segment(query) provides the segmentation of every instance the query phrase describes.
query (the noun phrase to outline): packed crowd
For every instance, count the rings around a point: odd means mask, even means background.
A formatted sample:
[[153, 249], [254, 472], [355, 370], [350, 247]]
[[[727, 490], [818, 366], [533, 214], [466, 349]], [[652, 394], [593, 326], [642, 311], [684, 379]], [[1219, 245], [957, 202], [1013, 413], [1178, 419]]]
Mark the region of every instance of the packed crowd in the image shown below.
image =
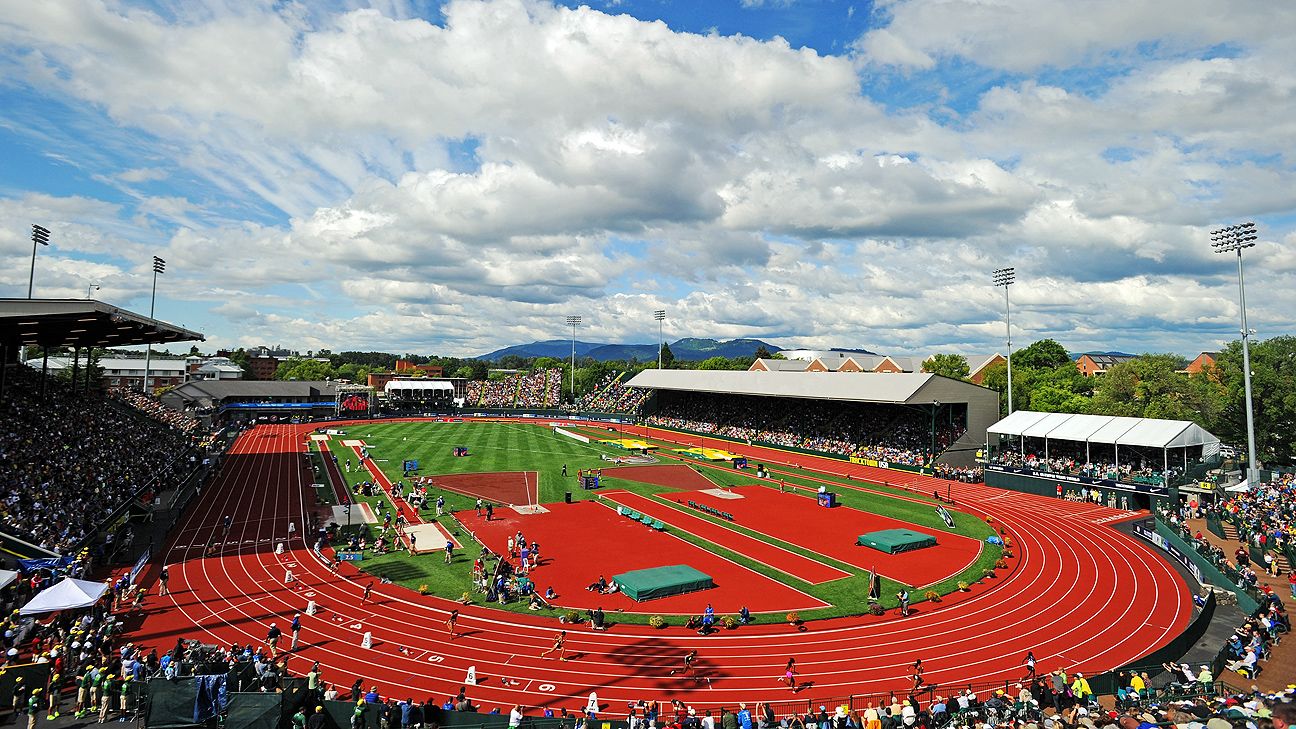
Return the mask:
[[20, 616], [17, 608], [60, 581], [65, 573], [81, 574], [86, 566], [84, 552], [74, 563], [54, 574], [42, 569], [23, 573], [2, 593], [6, 618], [0, 621], [5, 647], [4, 665], [49, 664], [49, 679], [36, 681], [15, 677], [10, 707], [15, 715], [27, 713], [33, 722], [38, 713], [51, 721], [64, 713], [98, 716], [101, 723], [114, 716], [126, 717], [134, 713], [140, 685], [148, 676], [162, 673], [168, 658], [159, 656], [157, 649], [147, 651], [131, 643], [121, 644], [117, 637], [123, 620], [142, 605], [144, 592], [123, 579], [114, 584], [102, 599], [89, 608], [59, 611], [51, 620]]
[[651, 391], [643, 388], [629, 388], [624, 385], [628, 377], [614, 373], [606, 376], [588, 393], [579, 398], [575, 407], [577, 411], [603, 413], [634, 413], [638, 411], [649, 396]]
[[127, 388], [115, 387], [107, 391], [110, 397], [134, 408], [149, 417], [186, 433], [192, 433], [199, 428], [199, 422], [189, 414], [169, 408], [163, 405], [156, 399], [139, 392]]
[[937, 464], [934, 468], [934, 475], [939, 478], [967, 483], [981, 483], [984, 479], [984, 473], [982, 468], [978, 467], [963, 467], [951, 466], [943, 464]]
[[1296, 474], [1279, 474], [1270, 482], [1253, 485], [1247, 492], [1239, 494], [1225, 502], [1223, 509], [1235, 523], [1249, 544], [1266, 550], [1285, 551], [1292, 543], [1293, 533], [1296, 528]]
[[[793, 447], [909, 465], [927, 465], [932, 458], [932, 424], [930, 415], [910, 408], [810, 401], [793, 407], [773, 407], [769, 398], [701, 394], [667, 403], [658, 413], [647, 418], [648, 424], [714, 434], [736, 439]], [[935, 439], [937, 455], [965, 432], [966, 426], [949, 412], [941, 411], [935, 419]]]
[[556, 368], [538, 370], [528, 373], [513, 374], [500, 379], [467, 382], [467, 407], [512, 408], [534, 408], [555, 407], [560, 403], [561, 393], [562, 371]]
[[[67, 551], [108, 517], [116, 508], [155, 481], [164, 483], [197, 465], [197, 456], [189, 446], [189, 438], [176, 428], [111, 405], [96, 395], [71, 392], [58, 382], [49, 381], [43, 401], [38, 384], [19, 373], [0, 406], [0, 520], [4, 530], [51, 551]], [[146, 500], [152, 496], [146, 492], [140, 496]]]
[[1091, 452], [1090, 459], [1086, 459], [1084, 444], [1061, 441], [1051, 441], [1047, 458], [1041, 453], [1005, 448], [991, 454], [989, 462], [1010, 467], [1027, 469], [1038, 472], [1130, 482], [1155, 483], [1174, 482], [1185, 472], [1182, 464], [1171, 464], [1167, 470], [1163, 463], [1138, 455], [1135, 449], [1127, 449], [1134, 453], [1128, 456], [1126, 447], [1121, 449], [1122, 459], [1120, 464]]

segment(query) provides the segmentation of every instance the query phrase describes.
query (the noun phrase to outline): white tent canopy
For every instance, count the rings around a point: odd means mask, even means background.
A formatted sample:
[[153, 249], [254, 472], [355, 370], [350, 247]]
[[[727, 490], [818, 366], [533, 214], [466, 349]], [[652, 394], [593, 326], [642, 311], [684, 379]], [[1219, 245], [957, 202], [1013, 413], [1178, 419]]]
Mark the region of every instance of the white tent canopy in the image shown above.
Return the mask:
[[9, 570], [0, 570], [0, 588], [7, 586], [15, 580], [18, 574], [17, 572]]
[[386, 383], [384, 387], [384, 392], [389, 393], [396, 391], [454, 391], [454, 386], [452, 382], [441, 380], [393, 380]]
[[44, 590], [20, 609], [21, 615], [32, 615], [93, 606], [109, 588], [108, 584], [81, 580], [66, 576], [64, 580]]
[[1219, 439], [1191, 421], [1187, 421], [1077, 414], [1043, 413], [1028, 411], [1017, 411], [988, 428], [988, 433], [1017, 437], [1030, 437], [1101, 444], [1163, 448], [1177, 448], [1218, 445]]

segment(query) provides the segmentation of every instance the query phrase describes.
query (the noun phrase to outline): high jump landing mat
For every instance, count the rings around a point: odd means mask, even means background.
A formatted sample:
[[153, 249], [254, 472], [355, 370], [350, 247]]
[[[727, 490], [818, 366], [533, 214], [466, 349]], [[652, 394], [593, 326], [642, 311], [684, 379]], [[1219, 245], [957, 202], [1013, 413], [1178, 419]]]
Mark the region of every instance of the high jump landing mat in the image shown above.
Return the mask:
[[731, 461], [738, 458], [742, 458], [743, 456], [725, 450], [709, 448], [693, 447], [691, 448], [679, 449], [675, 452], [706, 460], [715, 461]]
[[620, 438], [622, 439], [610, 439], [598, 440], [599, 443], [628, 450], [646, 450], [650, 451], [658, 449], [659, 446], [641, 440]]
[[857, 544], [869, 547], [890, 554], [915, 550], [933, 546], [938, 543], [935, 537], [908, 529], [891, 529], [867, 533], [858, 537]]
[[638, 602], [714, 588], [715, 584], [712, 577], [686, 565], [672, 565], [638, 570], [615, 575], [613, 579], [623, 594]]

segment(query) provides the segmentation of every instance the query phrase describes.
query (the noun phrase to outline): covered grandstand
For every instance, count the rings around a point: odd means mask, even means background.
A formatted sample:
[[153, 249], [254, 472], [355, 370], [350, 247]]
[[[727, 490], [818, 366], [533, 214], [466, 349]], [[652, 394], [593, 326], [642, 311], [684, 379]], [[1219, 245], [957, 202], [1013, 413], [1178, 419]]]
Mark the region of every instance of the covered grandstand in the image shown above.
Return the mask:
[[1132, 504], [1146, 509], [1149, 496], [1168, 497], [1174, 487], [1204, 479], [1220, 464], [1220, 439], [1191, 421], [1025, 411], [1017, 411], [987, 429], [985, 461], [987, 483], [1018, 489], [1026, 484], [1020, 476], [1044, 481], [1043, 485], [1035, 484], [1027, 490], [1047, 492], [1064, 484], [1080, 484], [1110, 492], [1108, 496], [1128, 498], [1131, 492], [1144, 496], [1132, 499]]
[[[9, 299], [0, 299], [0, 364], [14, 365], [25, 347], [40, 347], [43, 353], [36, 367], [44, 376], [48, 374], [48, 356], [50, 349], [71, 351], [74, 362], [80, 360], [82, 350], [205, 340], [202, 334], [98, 301], [86, 299]], [[0, 366], [0, 396], [5, 390], [7, 369]], [[80, 386], [87, 387], [83, 361], [79, 368], [83, 378]], [[71, 367], [73, 385], [77, 383], [78, 366]]]
[[383, 386], [383, 395], [388, 404], [407, 403], [426, 404], [435, 408], [449, 408], [461, 387], [457, 388], [454, 381], [447, 379], [408, 378], [410, 379], [392, 379]]
[[939, 431], [951, 434], [949, 442], [937, 443], [936, 451], [944, 451], [941, 463], [968, 465], [973, 461], [975, 451], [984, 443], [986, 429], [997, 420], [998, 394], [992, 390], [963, 381], [925, 373], [795, 373], [750, 371], [666, 370], [652, 369], [639, 373], [626, 384], [631, 388], [647, 388], [656, 391], [646, 410], [651, 415], [694, 409], [700, 404], [719, 409], [728, 419], [743, 418], [750, 424], [753, 408], [767, 414], [767, 422], [752, 429], [772, 432], [777, 425], [818, 433], [833, 432], [833, 437], [807, 437], [807, 450], [825, 450], [812, 444], [831, 441], [842, 453], [842, 444], [853, 440], [856, 446], [868, 435], [881, 435], [901, 421], [918, 423], [922, 432], [916, 437], [926, 449], [928, 428], [935, 442]]
[[338, 406], [336, 401], [337, 383], [330, 381], [306, 381], [202, 380], [189, 382], [174, 388], [160, 397], [162, 404], [174, 410], [188, 413], [210, 425], [254, 422], [258, 419], [282, 421], [331, 417], [336, 414]]

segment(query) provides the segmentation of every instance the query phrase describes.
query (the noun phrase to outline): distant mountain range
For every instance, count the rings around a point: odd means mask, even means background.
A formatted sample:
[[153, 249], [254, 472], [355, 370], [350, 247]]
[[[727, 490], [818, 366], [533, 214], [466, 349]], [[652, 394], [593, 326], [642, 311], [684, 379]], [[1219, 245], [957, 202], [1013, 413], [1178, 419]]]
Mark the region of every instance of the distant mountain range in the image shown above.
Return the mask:
[[[763, 346], [771, 353], [777, 352], [781, 346], [755, 339], [737, 339], [726, 341], [719, 341], [712, 339], [684, 338], [668, 344], [676, 360], [698, 361], [717, 356], [727, 357], [752, 356], [758, 348]], [[656, 360], [659, 347], [655, 344], [618, 344], [585, 342], [578, 340], [574, 343], [577, 357], [589, 357], [599, 361], [626, 360], [633, 358], [642, 361]], [[525, 358], [544, 357], [567, 358], [571, 356], [572, 340], [546, 340], [510, 346], [476, 357], [481, 360], [496, 361], [507, 355], [514, 355]]]
[[1101, 352], [1089, 351], [1087, 352], [1073, 352], [1069, 353], [1073, 361], [1075, 361], [1086, 354], [1091, 355], [1101, 355], [1125, 357], [1130, 357], [1137, 356], [1128, 353], [1117, 351], [1111, 351]]

